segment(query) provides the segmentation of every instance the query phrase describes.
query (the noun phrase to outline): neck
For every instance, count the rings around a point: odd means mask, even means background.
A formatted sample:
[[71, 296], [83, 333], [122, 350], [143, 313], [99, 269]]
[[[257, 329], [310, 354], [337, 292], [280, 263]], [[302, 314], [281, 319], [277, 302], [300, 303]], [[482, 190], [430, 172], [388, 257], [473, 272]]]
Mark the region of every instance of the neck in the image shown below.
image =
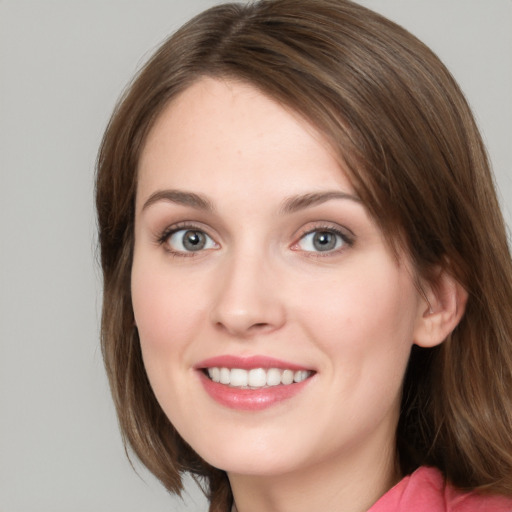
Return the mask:
[[230, 483], [232, 488], [237, 512], [260, 512], [264, 511], [281, 512], [309, 512], [314, 509], [324, 512], [365, 512], [386, 492], [399, 481], [400, 475], [397, 469], [395, 449], [393, 445], [382, 451], [377, 459], [373, 451], [368, 449], [364, 455], [359, 449], [353, 454], [344, 454], [318, 464], [309, 465], [305, 470], [291, 471], [285, 474], [257, 476], [251, 475], [229, 474]]

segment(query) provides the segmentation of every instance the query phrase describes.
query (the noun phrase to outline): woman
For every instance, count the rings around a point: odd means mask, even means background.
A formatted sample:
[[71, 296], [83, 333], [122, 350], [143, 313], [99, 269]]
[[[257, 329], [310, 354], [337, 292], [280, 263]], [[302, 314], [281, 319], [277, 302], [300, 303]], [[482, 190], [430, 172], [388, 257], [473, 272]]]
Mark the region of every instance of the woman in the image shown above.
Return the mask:
[[386, 511], [391, 510], [512, 510], [512, 314], [512, 270], [506, 236], [482, 142], [465, 99], [447, 70], [425, 46], [399, 26], [347, 0], [272, 0], [211, 8], [185, 25], [158, 50], [125, 94], [107, 128], [98, 160], [97, 200], [104, 285], [102, 336], [104, 356], [123, 434], [135, 453], [172, 493], [181, 491], [181, 473], [187, 471], [205, 483], [211, 511], [300, 510]]

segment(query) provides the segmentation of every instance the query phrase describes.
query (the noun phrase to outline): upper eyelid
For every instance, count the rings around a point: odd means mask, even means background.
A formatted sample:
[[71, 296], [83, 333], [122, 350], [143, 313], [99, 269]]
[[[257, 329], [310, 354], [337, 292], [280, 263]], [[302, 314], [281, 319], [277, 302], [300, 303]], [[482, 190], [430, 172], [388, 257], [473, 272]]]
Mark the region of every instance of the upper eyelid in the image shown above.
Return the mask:
[[162, 230], [157, 232], [157, 239], [165, 239], [173, 234], [182, 230], [194, 230], [203, 232], [212, 239], [216, 238], [210, 234], [208, 228], [201, 223], [192, 221], [181, 221], [167, 226]]
[[338, 223], [327, 221], [314, 221], [307, 224], [298, 230], [296, 237], [297, 241], [302, 237], [314, 232], [319, 231], [331, 231], [338, 232], [342, 235], [353, 240], [356, 238], [356, 234], [349, 228], [345, 226]]

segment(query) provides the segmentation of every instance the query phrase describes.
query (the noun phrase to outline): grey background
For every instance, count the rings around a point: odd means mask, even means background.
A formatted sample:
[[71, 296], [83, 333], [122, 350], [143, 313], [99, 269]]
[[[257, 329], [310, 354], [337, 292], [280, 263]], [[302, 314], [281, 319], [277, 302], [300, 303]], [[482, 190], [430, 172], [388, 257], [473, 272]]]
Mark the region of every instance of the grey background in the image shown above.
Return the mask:
[[[98, 335], [101, 284], [96, 259], [93, 190], [94, 161], [102, 133], [120, 91], [161, 40], [192, 15], [217, 2], [205, 0], [0, 0], [0, 449], [0, 512], [106, 512], [207, 510], [198, 490], [191, 486], [184, 502], [168, 496], [162, 487], [140, 467], [138, 477], [125, 458], [103, 370]], [[509, 226], [512, 194], [512, 101], [510, 91], [512, 80], [512, 0], [359, 0], [400, 23], [424, 40], [440, 55], [464, 88], [487, 142]]]

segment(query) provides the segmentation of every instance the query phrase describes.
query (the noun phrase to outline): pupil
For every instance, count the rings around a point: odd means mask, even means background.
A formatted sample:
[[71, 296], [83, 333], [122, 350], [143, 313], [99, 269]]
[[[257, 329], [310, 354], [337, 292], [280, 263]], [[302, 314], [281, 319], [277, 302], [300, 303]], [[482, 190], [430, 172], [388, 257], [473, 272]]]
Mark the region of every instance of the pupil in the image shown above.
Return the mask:
[[183, 244], [185, 248], [192, 251], [196, 251], [202, 249], [205, 245], [206, 240], [204, 234], [200, 232], [196, 231], [187, 231], [184, 238]]
[[335, 236], [331, 233], [327, 232], [320, 232], [314, 235], [313, 243], [316, 249], [320, 251], [325, 251], [334, 249], [336, 244], [336, 240]]

